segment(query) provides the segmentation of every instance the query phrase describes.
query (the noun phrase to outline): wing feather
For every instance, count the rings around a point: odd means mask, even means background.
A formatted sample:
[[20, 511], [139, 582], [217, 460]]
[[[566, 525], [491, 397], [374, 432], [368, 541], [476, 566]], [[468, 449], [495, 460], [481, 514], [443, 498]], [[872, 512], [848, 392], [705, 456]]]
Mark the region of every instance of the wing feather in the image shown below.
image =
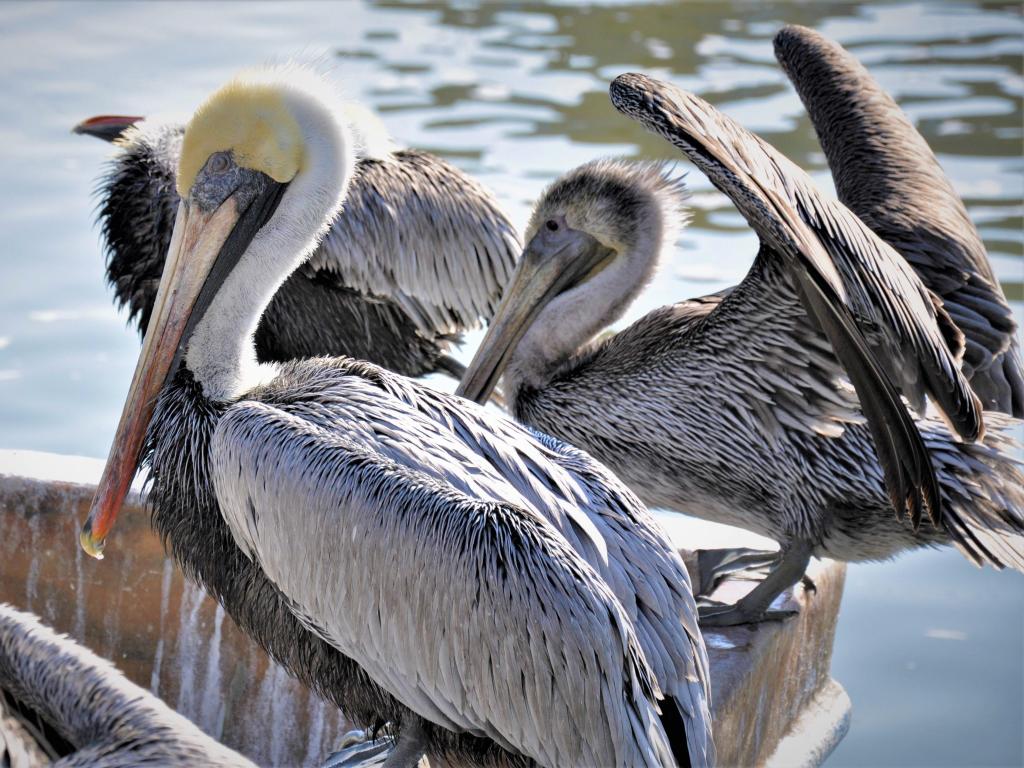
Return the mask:
[[983, 430], [980, 404], [960, 371], [959, 362], [947, 346], [932, 297], [904, 260], [839, 203], [823, 196], [802, 170], [703, 100], [673, 86], [630, 73], [617, 78], [610, 88], [614, 106], [679, 147], [735, 204], [761, 238], [763, 255], [783, 261], [806, 308], [828, 337], [856, 389], [875, 441], [895, 508], [918, 520], [922, 505], [927, 506], [935, 523], [941, 518], [937, 480], [922, 439], [899, 397], [900, 391], [920, 411], [927, 393], [956, 432], [969, 441], [979, 438]]
[[775, 55], [793, 83], [810, 116], [831, 169], [839, 200], [910, 263], [925, 285], [941, 297], [943, 305], [966, 337], [965, 372], [986, 406], [1024, 417], [1024, 369], [1011, 310], [992, 269], [983, 243], [962, 202], [927, 143], [901, 109], [856, 58], [837, 43], [812, 30], [795, 25], [785, 27], [775, 36]]
[[519, 236], [489, 190], [439, 157], [413, 150], [402, 150], [384, 159], [362, 159], [342, 216], [310, 260], [309, 268], [343, 275], [345, 284], [368, 295], [387, 297], [401, 306], [422, 332], [430, 337], [453, 334], [474, 328], [491, 317], [521, 250]]
[[[232, 406], [219, 422], [211, 446], [218, 503], [237, 541], [291, 600], [299, 617], [313, 617], [322, 634], [421, 716], [446, 728], [479, 734], [549, 765], [588, 765], [614, 758], [616, 765], [665, 763], [668, 746], [650, 737], [657, 688], [623, 608], [600, 577], [539, 514], [522, 507], [473, 498], [385, 454], [360, 429], [332, 428], [273, 404], [247, 401]], [[552, 710], [542, 712], [536, 692], [526, 692], [540, 681], [550, 684]], [[538, 663], [551, 657], [553, 648], [565, 665], [554, 669]], [[568, 743], [559, 731], [566, 727], [583, 736]]]

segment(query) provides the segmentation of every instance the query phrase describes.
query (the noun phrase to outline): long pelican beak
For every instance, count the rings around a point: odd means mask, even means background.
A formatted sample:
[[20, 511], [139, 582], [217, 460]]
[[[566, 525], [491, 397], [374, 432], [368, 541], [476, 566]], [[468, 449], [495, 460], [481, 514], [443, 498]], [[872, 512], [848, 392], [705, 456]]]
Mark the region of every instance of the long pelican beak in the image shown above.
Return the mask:
[[180, 202], [167, 258], [155, 302], [153, 314], [109, 455], [88, 517], [80, 533], [80, 543], [86, 553], [99, 558], [137, 470], [146, 434], [160, 390], [176, 371], [194, 327], [202, 317], [224, 279], [235, 266], [259, 229], [272, 216], [286, 185], [268, 181], [268, 188], [241, 211], [236, 194], [227, 197], [215, 210], [206, 213], [196, 205], [185, 201]]
[[72, 133], [90, 135], [109, 142], [113, 142], [122, 136], [125, 130], [144, 119], [140, 116], [105, 115], [101, 115], [86, 119], [78, 124], [72, 129]]
[[574, 230], [554, 235], [543, 228], [525, 248], [514, 275], [475, 355], [468, 367], [456, 392], [460, 396], [482, 403], [491, 395], [518, 344], [545, 307], [558, 295], [593, 277], [613, 260], [617, 253], [586, 233]]

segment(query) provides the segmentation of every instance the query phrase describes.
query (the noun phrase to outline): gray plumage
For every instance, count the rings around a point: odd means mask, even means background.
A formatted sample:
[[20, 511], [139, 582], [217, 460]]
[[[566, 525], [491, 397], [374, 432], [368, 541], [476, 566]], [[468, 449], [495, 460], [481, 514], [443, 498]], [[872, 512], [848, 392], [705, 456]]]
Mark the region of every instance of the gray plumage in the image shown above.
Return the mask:
[[1017, 324], [987, 257], [985, 247], [964, 206], [926, 142], [900, 108], [856, 59], [838, 44], [807, 28], [787, 25], [774, 37], [775, 53], [807, 109], [831, 169], [839, 199], [873, 231], [908, 260], [927, 287], [941, 297], [945, 309], [967, 339], [962, 369], [986, 408], [1024, 418], [1024, 366], [1016, 336]]
[[53, 759], [52, 766], [110, 768], [134, 766], [188, 766], [209, 765], [254, 768], [253, 763], [204, 734], [201, 730], [146, 691], [127, 680], [111, 663], [42, 624], [35, 616], [0, 603], [0, 712], [5, 705], [43, 737], [45, 752]]
[[[395, 150], [361, 156], [346, 207], [312, 259], [292, 274], [268, 308], [256, 334], [257, 353], [262, 360], [279, 361], [323, 355], [343, 355], [369, 360], [405, 375], [416, 376], [438, 371], [458, 374], [462, 367], [446, 354], [453, 342], [491, 316], [519, 249], [519, 237], [489, 190], [441, 158], [415, 150]], [[142, 122], [127, 128], [116, 140], [118, 149], [97, 189], [99, 221], [107, 252], [107, 276], [118, 304], [125, 307], [142, 334], [146, 330], [164, 263], [178, 203], [175, 182], [183, 125]]]
[[[610, 86], [614, 106], [678, 146], [732, 199], [762, 240], [748, 277], [728, 291], [656, 310], [613, 337], [593, 340], [600, 329], [619, 317], [650, 277], [681, 207], [680, 191], [642, 165], [603, 162], [586, 165], [555, 182], [538, 203], [527, 231], [528, 254], [545, 229], [580, 228], [614, 251], [610, 266], [552, 298], [506, 359], [505, 392], [517, 419], [587, 450], [610, 468], [647, 503], [751, 529], [781, 542], [784, 552], [775, 578], [728, 622], [762, 616], [773, 598], [800, 575], [810, 553], [845, 560], [881, 559], [908, 548], [953, 543], [975, 562], [1024, 569], [1024, 474], [1011, 456], [1013, 419], [986, 412], [986, 444], [964, 442], [983, 431], [980, 407], [958, 367], [963, 337], [903, 259], [840, 204], [820, 195], [802, 171], [698, 97], [641, 75], [623, 75]], [[920, 411], [929, 397], [960, 436], [934, 417], [910, 418], [899, 396], [902, 392]], [[509, 295], [491, 326], [500, 327], [516, 296]], [[474, 358], [463, 384], [484, 379]], [[932, 523], [918, 524], [923, 500], [932, 512]], [[534, 267], [524, 254], [519, 272]], [[487, 357], [488, 335], [476, 357]], [[552, 257], [541, 249], [536, 264]], [[906, 507], [910, 521], [897, 517]]]
[[284, 275], [311, 255], [327, 222], [342, 209], [353, 161], [351, 135], [321, 81], [308, 73], [274, 69], [250, 75], [260, 84], [251, 92], [242, 80], [210, 98], [184, 141], [220, 142], [215, 125], [231, 124], [241, 134], [266, 126], [251, 114], [270, 88], [300, 130], [304, 162], [285, 184], [260, 171], [276, 157], [271, 150], [240, 168], [227, 150], [203, 150], [202, 165], [179, 212], [176, 239], [121, 424], [81, 541], [89, 553], [100, 552], [116, 510], [119, 477], [136, 469], [138, 435], [146, 429], [141, 458], [149, 465], [154, 524], [183, 568], [217, 597], [237, 622], [291, 672], [337, 703], [358, 726], [397, 732], [396, 755], [429, 755], [458, 765], [710, 765], [714, 757], [709, 717], [707, 662], [685, 566], [641, 503], [606, 470], [584, 454], [457, 398], [436, 392], [371, 364], [340, 357], [258, 366], [249, 339]]
[[711, 760], [710, 726], [704, 697], [707, 670], [685, 567], [641, 504], [605, 470], [581, 453], [467, 404], [383, 372], [339, 362], [317, 361], [288, 369], [272, 384], [230, 407], [219, 421], [210, 442], [212, 485], [221, 511], [237, 543], [292, 600], [294, 610], [309, 629], [358, 662], [371, 677], [432, 724], [485, 737], [548, 766], [673, 764], [646, 704], [660, 690], [680, 705], [695, 765]]

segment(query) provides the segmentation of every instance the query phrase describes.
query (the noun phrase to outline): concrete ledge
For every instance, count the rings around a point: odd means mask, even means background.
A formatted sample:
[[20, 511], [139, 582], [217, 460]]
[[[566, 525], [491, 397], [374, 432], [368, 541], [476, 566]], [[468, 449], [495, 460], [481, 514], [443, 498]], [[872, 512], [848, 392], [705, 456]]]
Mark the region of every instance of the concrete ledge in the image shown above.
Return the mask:
[[830, 680], [807, 705], [776, 748], [775, 753], [765, 762], [766, 768], [812, 768], [823, 764], [849, 730], [852, 712], [852, 705], [846, 692], [835, 680]]
[[[125, 509], [103, 563], [85, 557], [76, 541], [103, 464], [99, 460], [0, 450], [0, 601], [39, 614], [46, 623], [113, 661], [136, 683], [159, 696], [218, 740], [263, 765], [313, 765], [332, 753], [349, 727], [343, 716], [286, 675], [200, 590], [184, 580], [149, 527], [149, 517], [136, 494]], [[818, 591], [783, 596], [800, 608], [800, 615], [783, 623], [710, 631], [705, 635], [711, 664], [716, 741], [721, 765], [819, 765], [843, 736], [848, 718], [848, 699], [829, 674], [833, 638], [846, 571], [841, 564], [813, 561], [809, 573]], [[730, 546], [765, 547], [771, 543], [745, 532], [678, 516], [659, 516], [676, 542], [689, 549]], [[731, 601], [753, 586], [752, 582], [729, 582], [715, 597]]]
[[294, 680], [247, 637], [206, 593], [185, 579], [150, 528], [150, 517], [135, 492], [122, 512], [103, 562], [85, 556], [78, 545], [78, 531], [86, 516], [104, 462], [97, 460], [18, 451], [0, 451], [0, 601], [37, 614], [44, 623], [115, 663], [128, 679], [154, 694], [199, 726], [204, 732], [263, 766], [318, 765], [351, 727], [340, 712]]
[[[787, 748], [791, 753], [798, 748], [805, 737], [791, 729], [819, 694], [831, 684], [830, 665], [834, 634], [845, 577], [845, 566], [831, 561], [812, 561], [807, 573], [817, 588], [810, 594], [800, 586], [780, 598], [775, 607], [797, 607], [800, 614], [784, 622], [706, 631], [704, 635], [712, 671], [714, 727], [720, 765], [725, 766], [761, 765], [771, 761], [788, 733], [794, 734]], [[715, 594], [716, 599], [733, 601], [753, 587], [753, 582], [729, 582]], [[805, 752], [808, 756], [814, 751], [815, 745], [808, 742]]]

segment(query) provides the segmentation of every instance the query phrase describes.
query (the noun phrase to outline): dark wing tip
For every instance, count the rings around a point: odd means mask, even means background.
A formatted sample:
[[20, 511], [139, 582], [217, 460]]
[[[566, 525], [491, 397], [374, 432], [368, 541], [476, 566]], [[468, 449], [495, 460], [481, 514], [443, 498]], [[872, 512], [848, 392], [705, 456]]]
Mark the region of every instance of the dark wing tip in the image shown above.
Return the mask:
[[800, 25], [790, 24], [782, 27], [776, 34], [773, 40], [774, 53], [778, 61], [784, 65], [795, 55], [808, 52], [808, 50], [830, 45], [830, 41], [826, 38], [812, 29]]

